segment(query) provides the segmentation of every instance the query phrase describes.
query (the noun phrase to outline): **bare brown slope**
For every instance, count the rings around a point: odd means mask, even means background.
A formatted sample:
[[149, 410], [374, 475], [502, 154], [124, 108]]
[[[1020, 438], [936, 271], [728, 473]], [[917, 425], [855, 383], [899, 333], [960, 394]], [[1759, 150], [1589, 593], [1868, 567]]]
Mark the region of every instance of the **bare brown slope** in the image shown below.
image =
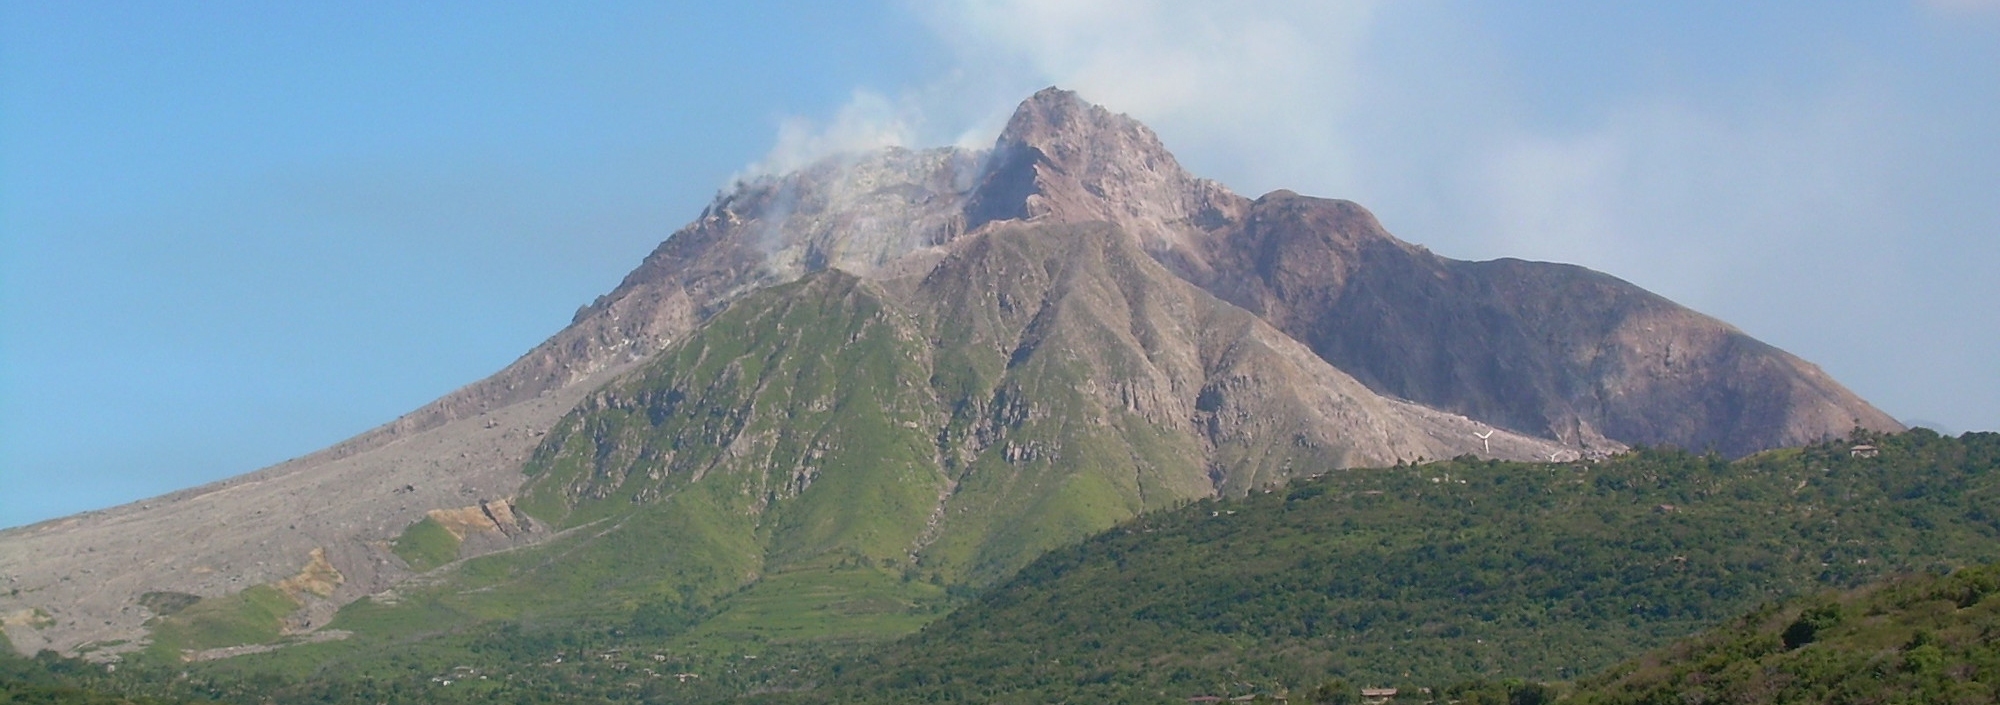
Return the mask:
[[[993, 398], [957, 411], [970, 420], [988, 419], [1008, 397], [1003, 385], [1031, 380], [1075, 380], [1098, 412], [1079, 422], [1104, 423], [1107, 415], [1125, 415], [1201, 438], [1214, 490], [1232, 494], [1327, 468], [1380, 465], [1485, 451], [1474, 434], [1486, 430], [1483, 424], [1376, 394], [1253, 315], [1180, 279], [1145, 253], [1134, 236], [1106, 223], [1075, 225], [1003, 226], [960, 242], [906, 299], [939, 324], [935, 336], [967, 359], [954, 362], [970, 371], [968, 386], [1002, 384]], [[1496, 457], [1531, 459], [1561, 449], [1552, 444], [1494, 435], [1491, 444]], [[1311, 449], [1315, 467], [1286, 468], [1288, 448]], [[1022, 374], [1031, 365], [1062, 368]]]
[[1238, 496], [1306, 474], [1471, 453], [1521, 459], [1544, 458], [1561, 446], [1508, 432], [1491, 433], [1483, 423], [1377, 395], [1253, 315], [1180, 279], [1145, 253], [1137, 237], [1108, 223], [996, 225], [953, 243], [946, 257], [917, 282], [888, 286], [929, 330], [931, 384], [949, 417], [938, 431], [940, 467], [952, 483], [940, 504], [934, 529], [918, 552], [986, 580], [1003, 576], [1039, 553], [1146, 510], [1214, 494]]
[[1902, 426], [1805, 362], [1726, 325], [1611, 276], [1575, 266], [1514, 260], [1467, 262], [1444, 258], [1390, 236], [1366, 210], [1353, 203], [1275, 192], [1253, 202], [1187, 173], [1143, 124], [1050, 88], [1025, 101], [996, 144], [993, 169], [969, 199], [969, 222], [1011, 218], [1062, 222], [1112, 221], [1139, 235], [1148, 253], [1183, 277], [1257, 314], [1375, 390], [1512, 429], [1587, 447], [1606, 438], [1625, 443], [1668, 444], [1740, 455], [1842, 435], [1855, 427], [1896, 431]]
[[1253, 202], [1242, 221], [1214, 232], [1206, 254], [1216, 273], [1209, 288], [1268, 319], [1374, 389], [1524, 432], [1586, 445], [1603, 436], [1627, 443], [1666, 444], [1739, 456], [1774, 447], [1799, 445], [1844, 434], [1856, 427], [1900, 431], [1901, 425], [1825, 376], [1818, 368], [1727, 325], [1611, 276], [1576, 266], [1506, 259], [1471, 263], [1445, 258], [1392, 238], [1366, 210], [1350, 202], [1302, 197], [1282, 190]]

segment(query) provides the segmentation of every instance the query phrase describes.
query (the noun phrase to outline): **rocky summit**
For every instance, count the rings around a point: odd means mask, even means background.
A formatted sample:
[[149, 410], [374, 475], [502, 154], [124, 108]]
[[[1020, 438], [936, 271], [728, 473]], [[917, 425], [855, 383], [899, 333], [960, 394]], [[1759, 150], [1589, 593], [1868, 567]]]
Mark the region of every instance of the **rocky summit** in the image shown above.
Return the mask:
[[1252, 200], [1186, 172], [1146, 126], [1054, 88], [1025, 100], [990, 150], [896, 148], [831, 157], [793, 173], [748, 179], [721, 196], [564, 329], [498, 373], [358, 437], [296, 461], [158, 498], [0, 532], [0, 620], [15, 649], [213, 659], [316, 640], [387, 638], [402, 625], [645, 612], [693, 625], [747, 614], [760, 590], [869, 588], [915, 605], [931, 590], [992, 584], [1042, 553], [1150, 510], [1217, 495], [1245, 495], [1309, 474], [1471, 455], [1526, 460], [1572, 458], [1661, 444], [1735, 455], [1899, 425], [1802, 360], [1612, 276], [1569, 265], [1510, 260], [1459, 262], [1394, 238], [1360, 205], [1278, 191]]

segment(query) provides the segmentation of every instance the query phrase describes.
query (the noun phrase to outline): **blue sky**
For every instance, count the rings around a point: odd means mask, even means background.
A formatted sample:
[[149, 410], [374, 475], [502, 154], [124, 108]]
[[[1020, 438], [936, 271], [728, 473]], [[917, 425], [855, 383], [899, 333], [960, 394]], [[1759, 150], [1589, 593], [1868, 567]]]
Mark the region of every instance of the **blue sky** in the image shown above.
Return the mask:
[[1957, 431], [2000, 428], [2000, 276], [2000, 1], [1689, 3], [1254, 2], [946, 0], [889, 3], [537, 4], [8, 3], [0, 6], [0, 527], [145, 497], [255, 469], [336, 442], [496, 370], [560, 327], [736, 176], [862, 145], [987, 142], [1016, 101], [1051, 83], [1147, 121], [1192, 169], [1252, 196], [1277, 187], [1363, 202], [1397, 235], [1460, 259], [1512, 256], [1587, 264], [1647, 286], [1808, 358], [1892, 414]]

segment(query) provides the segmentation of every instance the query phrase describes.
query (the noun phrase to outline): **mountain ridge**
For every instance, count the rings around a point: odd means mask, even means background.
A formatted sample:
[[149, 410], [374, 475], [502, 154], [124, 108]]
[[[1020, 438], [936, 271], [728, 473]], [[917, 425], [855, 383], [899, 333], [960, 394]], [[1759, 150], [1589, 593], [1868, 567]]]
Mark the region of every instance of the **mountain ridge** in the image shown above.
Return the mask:
[[[831, 269], [849, 272], [885, 296], [948, 298], [950, 286], [925, 282], [966, 250], [1003, 232], [1099, 238], [1118, 265], [1097, 267], [1047, 309], [1046, 328], [1021, 327], [1015, 345], [1046, 332], [1094, 354], [1086, 376], [1027, 352], [1051, 377], [1013, 382], [1140, 419], [1078, 447], [1117, 448], [1155, 427], [1210, 466], [1208, 491], [1239, 493], [1304, 472], [1471, 452], [1510, 455], [1605, 452], [1635, 441], [1715, 448], [1733, 454], [1897, 424], [1800, 360], [1612, 277], [1560, 264], [1452, 261], [1392, 237], [1358, 204], [1274, 192], [1253, 201], [1186, 172], [1146, 126], [1052, 87], [1026, 99], [991, 151], [894, 149], [828, 158], [796, 172], [743, 181], [662, 243], [612, 291], [579, 310], [571, 324], [496, 374], [364, 434], [299, 460], [181, 493], [0, 532], [1, 605], [15, 648], [72, 650], [95, 641], [139, 645], [156, 614], [139, 596], [164, 591], [209, 599], [287, 580], [319, 554], [345, 579], [327, 594], [304, 597], [296, 629], [315, 630], [345, 603], [390, 589], [418, 573], [395, 542], [431, 513], [522, 500], [523, 469], [576, 406], [683, 342], [747, 295]], [[1186, 346], [1188, 312], [1226, 307], [1247, 348]], [[968, 571], [989, 580], [1028, 553], [1079, 537], [1110, 515], [1090, 515], [1015, 547], [1026, 552]], [[1345, 429], [1352, 439], [1239, 426], [1265, 437], [1231, 446], [1231, 416], [1280, 427], [1293, 423]], [[545, 537], [532, 509], [527, 530], [460, 543], [460, 558]], [[1208, 362], [1238, 364], [1249, 392], [1200, 394]], [[963, 361], [960, 377], [982, 385], [1004, 377], [1015, 352]], [[1561, 286], [1610, 303], [1566, 327], [1548, 323], [1570, 313]], [[1306, 451], [1313, 461], [1260, 478], [1235, 471]], [[997, 310], [1004, 277], [985, 284], [995, 303], [932, 316]], [[1001, 455], [1033, 458], [1032, 446], [1001, 447]], [[1167, 359], [1204, 348], [1200, 366]], [[991, 398], [971, 406], [987, 414], [1007, 407]], [[1349, 457], [1313, 454], [1367, 447]]]

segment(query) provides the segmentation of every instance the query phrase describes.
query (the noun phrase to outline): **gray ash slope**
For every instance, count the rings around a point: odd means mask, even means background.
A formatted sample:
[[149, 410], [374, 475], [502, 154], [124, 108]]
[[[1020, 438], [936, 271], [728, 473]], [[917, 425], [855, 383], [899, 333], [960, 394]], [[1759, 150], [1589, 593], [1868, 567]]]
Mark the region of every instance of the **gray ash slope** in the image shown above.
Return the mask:
[[[1272, 349], [1310, 351], [1277, 355], [1293, 370], [1269, 377], [1315, 388], [1312, 403], [1272, 402], [1272, 408], [1314, 408], [1315, 419], [1350, 416], [1398, 446], [1438, 453], [1483, 451], [1469, 429], [1499, 429], [1494, 455], [1523, 457], [1560, 447], [1588, 451], [1639, 443], [1716, 449], [1734, 456], [1841, 435], [1855, 427], [1898, 431], [1900, 425], [1800, 359], [1614, 277], [1573, 266], [1512, 260], [1464, 263], [1393, 238], [1357, 204], [1277, 192], [1252, 200], [1186, 172], [1146, 126], [1051, 88], [1025, 100], [991, 151], [894, 149], [829, 159], [794, 173], [744, 182], [666, 240], [611, 292], [581, 310], [572, 324], [503, 370], [370, 432], [310, 456], [240, 477], [133, 504], [0, 532], [0, 621], [16, 648], [73, 650], [91, 643], [143, 641], [149, 612], [138, 599], [149, 591], [221, 596], [255, 585], [287, 585], [304, 606], [290, 628], [311, 631], [342, 604], [392, 587], [414, 573], [388, 545], [405, 527], [436, 512], [475, 518], [520, 491], [522, 464], [549, 430], [585, 396], [674, 344], [741, 296], [818, 271], [840, 269], [909, 296], [945, 296], [951, 266], [996, 231], [1004, 240], [1090, 233], [1159, 264], [1139, 269], [1172, 291], [1196, 288], [1249, 317], [1221, 316], [1241, 329], [1282, 333]], [[526, 520], [462, 523], [468, 553], [538, 540], [546, 528]], [[1188, 328], [1197, 322], [1177, 319], [1140, 327]], [[1107, 222], [1114, 233], [1073, 226]]]

